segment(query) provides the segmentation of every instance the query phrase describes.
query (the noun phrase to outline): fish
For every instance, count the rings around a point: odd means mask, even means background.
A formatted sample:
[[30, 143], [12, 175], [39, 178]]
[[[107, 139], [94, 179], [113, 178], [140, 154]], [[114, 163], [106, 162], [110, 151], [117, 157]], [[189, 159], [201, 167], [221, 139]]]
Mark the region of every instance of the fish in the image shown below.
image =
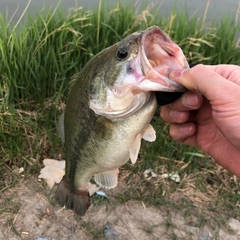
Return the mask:
[[58, 186], [56, 193], [56, 199], [58, 203], [68, 209], [72, 209], [77, 215], [84, 216], [90, 205], [90, 198], [88, 190], [89, 183], [93, 179], [98, 186], [109, 189], [117, 187], [119, 168], [129, 161], [133, 164], [137, 161], [141, 143], [141, 139], [151, 142], [156, 140], [156, 133], [150, 123], [157, 106], [155, 92], [178, 93], [187, 91], [183, 86], [169, 79], [168, 75], [171, 70], [189, 68], [188, 63], [180, 47], [162, 30], [157, 26], [152, 26], [144, 30], [138, 31], [129, 35], [122, 40], [103, 50], [93, 57], [82, 69], [79, 73], [74, 75], [70, 88], [64, 113], [59, 120], [58, 127], [60, 136], [64, 142], [66, 161], [65, 174]]

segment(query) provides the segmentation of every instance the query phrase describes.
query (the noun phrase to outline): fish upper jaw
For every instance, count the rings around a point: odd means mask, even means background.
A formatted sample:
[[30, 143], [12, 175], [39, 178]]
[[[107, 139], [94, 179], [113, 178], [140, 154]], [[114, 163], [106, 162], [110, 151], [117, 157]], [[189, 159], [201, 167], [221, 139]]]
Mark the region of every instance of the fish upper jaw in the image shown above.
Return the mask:
[[143, 34], [140, 40], [138, 57], [135, 60], [136, 76], [138, 80], [139, 88], [146, 91], [155, 91], [178, 92], [183, 92], [187, 90], [181, 85], [169, 79], [168, 76], [169, 72], [176, 69], [182, 69], [189, 68], [187, 61], [180, 47], [175, 43], [157, 26], [152, 27], [147, 29]]

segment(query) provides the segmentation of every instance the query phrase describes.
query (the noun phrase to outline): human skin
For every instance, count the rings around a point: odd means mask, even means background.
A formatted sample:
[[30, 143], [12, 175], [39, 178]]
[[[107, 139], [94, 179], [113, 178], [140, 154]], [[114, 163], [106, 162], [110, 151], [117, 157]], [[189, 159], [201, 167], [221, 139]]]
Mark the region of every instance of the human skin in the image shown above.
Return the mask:
[[218, 65], [214, 66], [198, 65], [190, 69], [184, 70], [177, 70], [173, 71], [169, 74], [169, 78], [183, 85], [189, 90], [176, 101], [161, 108], [160, 113], [163, 120], [171, 123], [170, 130], [170, 134], [173, 139], [188, 145], [197, 146], [216, 160], [222, 166], [240, 178], [240, 67], [235, 65]]

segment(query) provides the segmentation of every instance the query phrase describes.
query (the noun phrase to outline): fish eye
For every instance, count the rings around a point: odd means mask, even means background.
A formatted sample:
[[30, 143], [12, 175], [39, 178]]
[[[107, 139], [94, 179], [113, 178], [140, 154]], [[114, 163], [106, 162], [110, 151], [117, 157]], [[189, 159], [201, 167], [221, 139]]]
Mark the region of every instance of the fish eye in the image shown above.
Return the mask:
[[118, 59], [121, 60], [125, 60], [128, 56], [128, 47], [124, 45], [125, 46], [122, 46], [118, 49], [117, 54]]

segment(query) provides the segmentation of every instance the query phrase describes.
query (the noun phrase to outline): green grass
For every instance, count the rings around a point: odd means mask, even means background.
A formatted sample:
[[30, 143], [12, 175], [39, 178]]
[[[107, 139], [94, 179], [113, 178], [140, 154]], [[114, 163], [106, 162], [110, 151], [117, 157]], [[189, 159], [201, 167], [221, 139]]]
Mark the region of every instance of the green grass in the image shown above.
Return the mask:
[[[236, 35], [239, 29], [230, 19], [224, 19], [221, 24], [213, 23], [205, 23], [202, 18], [190, 17], [186, 14], [180, 13], [175, 9], [168, 18], [161, 18], [161, 9], [155, 9], [150, 6], [143, 6], [141, 13], [137, 14], [132, 6], [123, 7], [120, 2], [115, 8], [109, 10], [107, 6], [99, 5], [99, 9], [90, 12], [83, 9], [74, 9], [66, 15], [59, 9], [50, 10], [38, 13], [35, 19], [28, 17], [22, 27], [16, 27], [0, 16], [0, 154], [0, 173], [3, 177], [0, 181], [0, 192], [15, 184], [17, 176], [13, 170], [19, 167], [24, 167], [24, 174], [38, 173], [44, 158], [64, 159], [62, 145], [56, 131], [57, 120], [64, 107], [70, 80], [72, 75], [80, 71], [87, 61], [100, 51], [125, 37], [132, 32], [154, 25], [160, 26], [182, 49], [190, 63], [217, 64], [223, 63], [240, 65], [240, 49], [237, 43]], [[132, 174], [125, 181], [132, 186], [132, 190], [119, 195], [119, 200], [135, 199], [154, 204], [166, 204], [165, 196], [188, 187], [189, 180], [194, 179], [194, 183], [201, 192], [208, 192], [207, 187], [210, 181], [214, 186], [214, 191], [219, 191], [220, 196], [219, 201], [224, 198], [228, 207], [235, 216], [240, 215], [235, 210], [240, 197], [233, 180], [224, 178], [234, 191], [229, 190], [214, 174], [212, 181], [209, 180], [209, 173], [216, 171], [217, 167], [211, 159], [194, 148], [185, 146], [173, 141], [168, 134], [168, 126], [159, 118], [159, 108], [153, 119], [152, 123], [157, 132], [157, 140], [153, 143], [144, 143], [140, 153], [140, 160], [133, 167], [130, 163], [123, 167], [123, 171], [130, 171], [138, 179], [137, 183], [133, 182]], [[172, 182], [152, 182], [141, 178], [142, 172], [149, 167], [159, 173], [177, 171], [183, 176], [188, 175], [180, 184]], [[225, 171], [221, 174], [229, 176]]]

